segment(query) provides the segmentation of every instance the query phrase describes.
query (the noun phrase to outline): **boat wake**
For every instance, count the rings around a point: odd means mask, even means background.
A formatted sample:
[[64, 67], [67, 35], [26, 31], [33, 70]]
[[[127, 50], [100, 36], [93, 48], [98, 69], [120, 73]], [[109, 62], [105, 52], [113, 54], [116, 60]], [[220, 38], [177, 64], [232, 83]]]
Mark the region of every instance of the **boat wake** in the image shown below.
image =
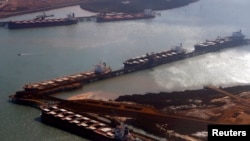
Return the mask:
[[19, 53], [16, 55], [21, 56], [27, 56], [36, 55], [33, 53]]

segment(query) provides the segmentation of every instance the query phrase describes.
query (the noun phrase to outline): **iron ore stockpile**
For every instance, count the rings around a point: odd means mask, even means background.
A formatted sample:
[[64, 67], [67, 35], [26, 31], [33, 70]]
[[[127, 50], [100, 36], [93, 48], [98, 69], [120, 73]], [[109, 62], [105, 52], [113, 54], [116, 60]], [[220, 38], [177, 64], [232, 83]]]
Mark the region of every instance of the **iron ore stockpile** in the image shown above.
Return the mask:
[[[82, 111], [78, 106], [77, 102], [74, 102], [53, 97], [51, 95], [58, 92], [76, 89], [81, 87], [86, 84], [100, 80], [114, 77], [145, 69], [148, 69], [163, 64], [185, 59], [191, 57], [211, 52], [218, 51], [222, 49], [249, 44], [250, 40], [245, 38], [241, 31], [231, 33], [232, 35], [225, 37], [219, 37], [212, 41], [207, 41], [194, 45], [194, 49], [192, 52], [188, 52], [180, 45], [175, 47], [170, 50], [164, 51], [157, 53], [148, 53], [142, 56], [128, 59], [124, 63], [124, 67], [118, 70], [113, 71], [106, 63], [101, 63], [95, 66], [96, 69], [54, 79], [31, 84], [24, 85], [23, 90], [17, 92], [13, 95], [9, 95], [11, 102], [31, 105], [36, 107], [40, 107], [42, 111], [41, 119], [46, 123], [52, 124], [56, 126], [85, 137], [96, 140], [124, 140], [124, 138], [135, 138], [131, 140], [141, 139], [142, 140], [155, 140], [147, 136], [136, 133], [129, 133], [127, 127], [121, 127], [120, 124], [114, 126], [113, 124], [103, 122], [87, 114], [92, 108], [96, 114], [104, 112], [107, 109], [115, 109], [121, 113], [126, 113], [132, 115], [136, 115], [145, 118], [156, 118], [154, 119], [170, 117], [169, 115], [165, 115], [145, 106], [142, 108], [136, 104], [133, 106], [124, 106], [128, 108], [115, 104], [110, 101], [106, 102], [90, 101], [86, 104], [86, 100], [80, 102], [82, 107], [87, 107], [86, 111]], [[59, 106], [61, 102], [65, 106]], [[73, 104], [76, 108], [70, 108]], [[52, 105], [50, 106], [43, 106], [45, 105]], [[64, 104], [69, 103], [71, 104]]]

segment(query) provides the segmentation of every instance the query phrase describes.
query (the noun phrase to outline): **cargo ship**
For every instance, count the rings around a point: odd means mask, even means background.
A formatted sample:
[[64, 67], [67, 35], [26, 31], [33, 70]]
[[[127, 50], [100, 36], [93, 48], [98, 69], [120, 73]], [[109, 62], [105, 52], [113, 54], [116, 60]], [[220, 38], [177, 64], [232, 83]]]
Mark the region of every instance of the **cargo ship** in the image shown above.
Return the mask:
[[68, 14], [66, 18], [47, 19], [46, 18], [45, 16], [38, 16], [35, 18], [31, 20], [12, 21], [10, 21], [6, 24], [8, 25], [8, 29], [18, 29], [27, 28], [44, 27], [57, 26], [70, 25], [79, 23], [77, 17], [76, 19], [73, 12], [72, 14]]
[[87, 113], [77, 113], [74, 111], [67, 109], [61, 107], [57, 105], [54, 105], [50, 106], [41, 106], [41, 120], [42, 122], [59, 128], [73, 133], [86, 138], [96, 141], [156, 141], [156, 139], [154, 139], [145, 135], [135, 132], [123, 124], [114, 124], [114, 122], [105, 122], [91, 116]]
[[112, 71], [111, 67], [106, 65], [106, 63], [99, 62], [101, 63], [98, 64], [94, 66], [96, 67], [92, 70], [82, 72], [75, 74], [70, 75], [57, 78], [50, 80], [41, 81], [41, 82], [25, 84], [23, 87], [23, 90], [19, 91], [17, 91], [14, 95], [10, 95], [9, 97], [12, 102], [17, 103], [22, 103], [20, 104], [26, 103], [29, 105], [39, 105], [39, 102], [32, 100], [33, 99], [39, 98], [44, 96], [48, 96], [52, 94], [59, 93], [57, 92], [69, 91], [81, 88], [85, 85], [84, 84], [93, 82], [102, 79], [106, 78], [106, 75], [108, 75], [113, 72]]
[[130, 13], [104, 13], [106, 12], [102, 13], [99, 13], [96, 18], [96, 21], [99, 22], [108, 22], [117, 21], [130, 20], [143, 19], [147, 19], [154, 18], [156, 15], [156, 13], [150, 9], [145, 9], [144, 12]]
[[58, 78], [52, 80], [44, 81], [37, 83], [27, 84], [23, 86], [24, 90], [29, 92], [40, 91], [49, 89], [53, 89], [61, 86], [65, 86], [62, 89], [78, 88], [81, 84], [85, 82], [86, 83], [92, 79], [96, 77], [110, 73], [112, 70], [110, 66], [107, 66], [105, 62], [100, 62], [99, 64], [95, 65], [95, 66], [94, 70], [87, 71], [62, 77]]
[[176, 61], [195, 56], [203, 54], [210, 52], [218, 51], [222, 49], [239, 46], [244, 45], [250, 44], [250, 40], [245, 38], [245, 34], [244, 36], [241, 31], [242, 30], [235, 32], [233, 32], [231, 36], [222, 37], [218, 37], [214, 40], [209, 41], [209, 40], [194, 45], [194, 51], [190, 52], [187, 52], [185, 48], [184, 50], [181, 43], [179, 46], [176, 46], [170, 50], [157, 53], [153, 53], [144, 55], [139, 57], [127, 59], [124, 63], [124, 68], [137, 68], [135, 69], [147, 68], [171, 62]]
[[153, 53], [148, 53], [144, 55], [126, 60], [123, 64], [125, 69], [127, 68], [140, 67], [140, 66], [151, 67], [165, 63], [171, 62], [176, 60], [183, 59], [185, 58], [185, 54], [187, 53], [186, 49], [182, 48], [182, 44], [178, 45], [180, 46], [176, 46], [169, 50], [164, 51], [157, 53], [151, 52]]
[[231, 36], [228, 36], [223, 38], [219, 37], [213, 41], [207, 41], [194, 45], [194, 51], [189, 52], [181, 46], [183, 45], [181, 44], [173, 47], [172, 49], [160, 52], [154, 53], [155, 52], [150, 53], [137, 57], [128, 59], [122, 63], [124, 64], [123, 68], [113, 71], [110, 67], [105, 64], [107, 63], [102, 63], [95, 65], [95, 69], [90, 71], [83, 72], [50, 80], [29, 84], [24, 85], [23, 90], [16, 92], [15, 97], [22, 97], [27, 94], [46, 94], [44, 95], [51, 94], [57, 92], [75, 89], [80, 87], [85, 84], [94, 82], [100, 80], [110, 78], [129, 73], [145, 69], [147, 69], [163, 64], [169, 63], [180, 60], [207, 53], [221, 50], [222, 49], [244, 45], [249, 44], [250, 40], [245, 38], [245, 35], [242, 34], [240, 30], [236, 32], [233, 32]]
[[201, 42], [195, 45], [194, 46], [196, 52], [211, 51], [215, 51], [220, 50], [226, 48], [234, 47], [236, 46], [249, 44], [249, 39], [247, 39], [246, 40], [245, 35], [242, 34], [241, 30], [239, 31], [233, 32], [231, 36], [222, 37], [218, 36], [215, 40], [206, 40], [205, 42]]

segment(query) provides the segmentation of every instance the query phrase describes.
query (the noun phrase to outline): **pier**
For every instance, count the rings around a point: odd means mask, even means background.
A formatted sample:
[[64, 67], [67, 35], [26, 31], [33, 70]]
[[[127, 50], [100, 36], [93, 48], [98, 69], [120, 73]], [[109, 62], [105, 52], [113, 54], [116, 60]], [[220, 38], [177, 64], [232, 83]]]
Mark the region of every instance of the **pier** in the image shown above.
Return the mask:
[[[96, 17], [98, 16], [94, 15], [93, 16], [89, 16], [75, 17], [75, 20], [76, 18], [78, 22], [95, 22], [96, 21]], [[5, 27], [9, 25], [7, 24], [11, 21], [3, 21], [1, 22], [0, 23], [0, 27]]]
[[[131, 58], [127, 60], [123, 63], [124, 67], [120, 69], [116, 70], [112, 70], [110, 66], [107, 66], [105, 62], [96, 65], [94, 70], [87, 71], [58, 78], [52, 80], [48, 80], [36, 83], [24, 85], [24, 90], [15, 92], [17, 93], [10, 97], [23, 98], [29, 97], [32, 95], [43, 95], [47, 96], [57, 92], [73, 90], [79, 88], [84, 87], [84, 85], [98, 81], [115, 77], [122, 75], [128, 74], [133, 72], [152, 68], [160, 65], [177, 61], [181, 60], [200, 55], [211, 52], [219, 51], [223, 49], [249, 44], [249, 39], [244, 39], [245, 36], [240, 32], [233, 32], [233, 35], [230, 37], [216, 39], [213, 43], [212, 47], [204, 47], [206, 42], [195, 45], [195, 50], [191, 52], [186, 52], [186, 50], [182, 48], [182, 45], [176, 47], [170, 50], [161, 52], [143, 55], [135, 58]], [[82, 20], [87, 20], [93, 16], [86, 18], [82, 16]], [[226, 45], [221, 45], [221, 41], [223, 43], [225, 42]], [[237, 40], [233, 42], [229, 40]], [[216, 42], [219, 46], [215, 44]]]

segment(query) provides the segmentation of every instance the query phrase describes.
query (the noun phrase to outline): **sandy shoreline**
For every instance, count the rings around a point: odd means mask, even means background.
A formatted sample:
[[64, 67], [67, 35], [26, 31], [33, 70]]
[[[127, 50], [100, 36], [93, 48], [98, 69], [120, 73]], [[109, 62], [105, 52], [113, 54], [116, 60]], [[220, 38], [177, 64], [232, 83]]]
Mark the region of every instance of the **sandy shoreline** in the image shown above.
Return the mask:
[[90, 92], [82, 94], [81, 94], [69, 97], [67, 100], [79, 100], [90, 99], [94, 97], [94, 92]]
[[100, 100], [107, 101], [112, 100], [116, 98], [117, 98], [117, 97], [116, 93], [109, 92], [99, 91], [90, 91], [88, 92], [82, 93], [68, 97], [67, 100], [80, 100], [89, 99]]

